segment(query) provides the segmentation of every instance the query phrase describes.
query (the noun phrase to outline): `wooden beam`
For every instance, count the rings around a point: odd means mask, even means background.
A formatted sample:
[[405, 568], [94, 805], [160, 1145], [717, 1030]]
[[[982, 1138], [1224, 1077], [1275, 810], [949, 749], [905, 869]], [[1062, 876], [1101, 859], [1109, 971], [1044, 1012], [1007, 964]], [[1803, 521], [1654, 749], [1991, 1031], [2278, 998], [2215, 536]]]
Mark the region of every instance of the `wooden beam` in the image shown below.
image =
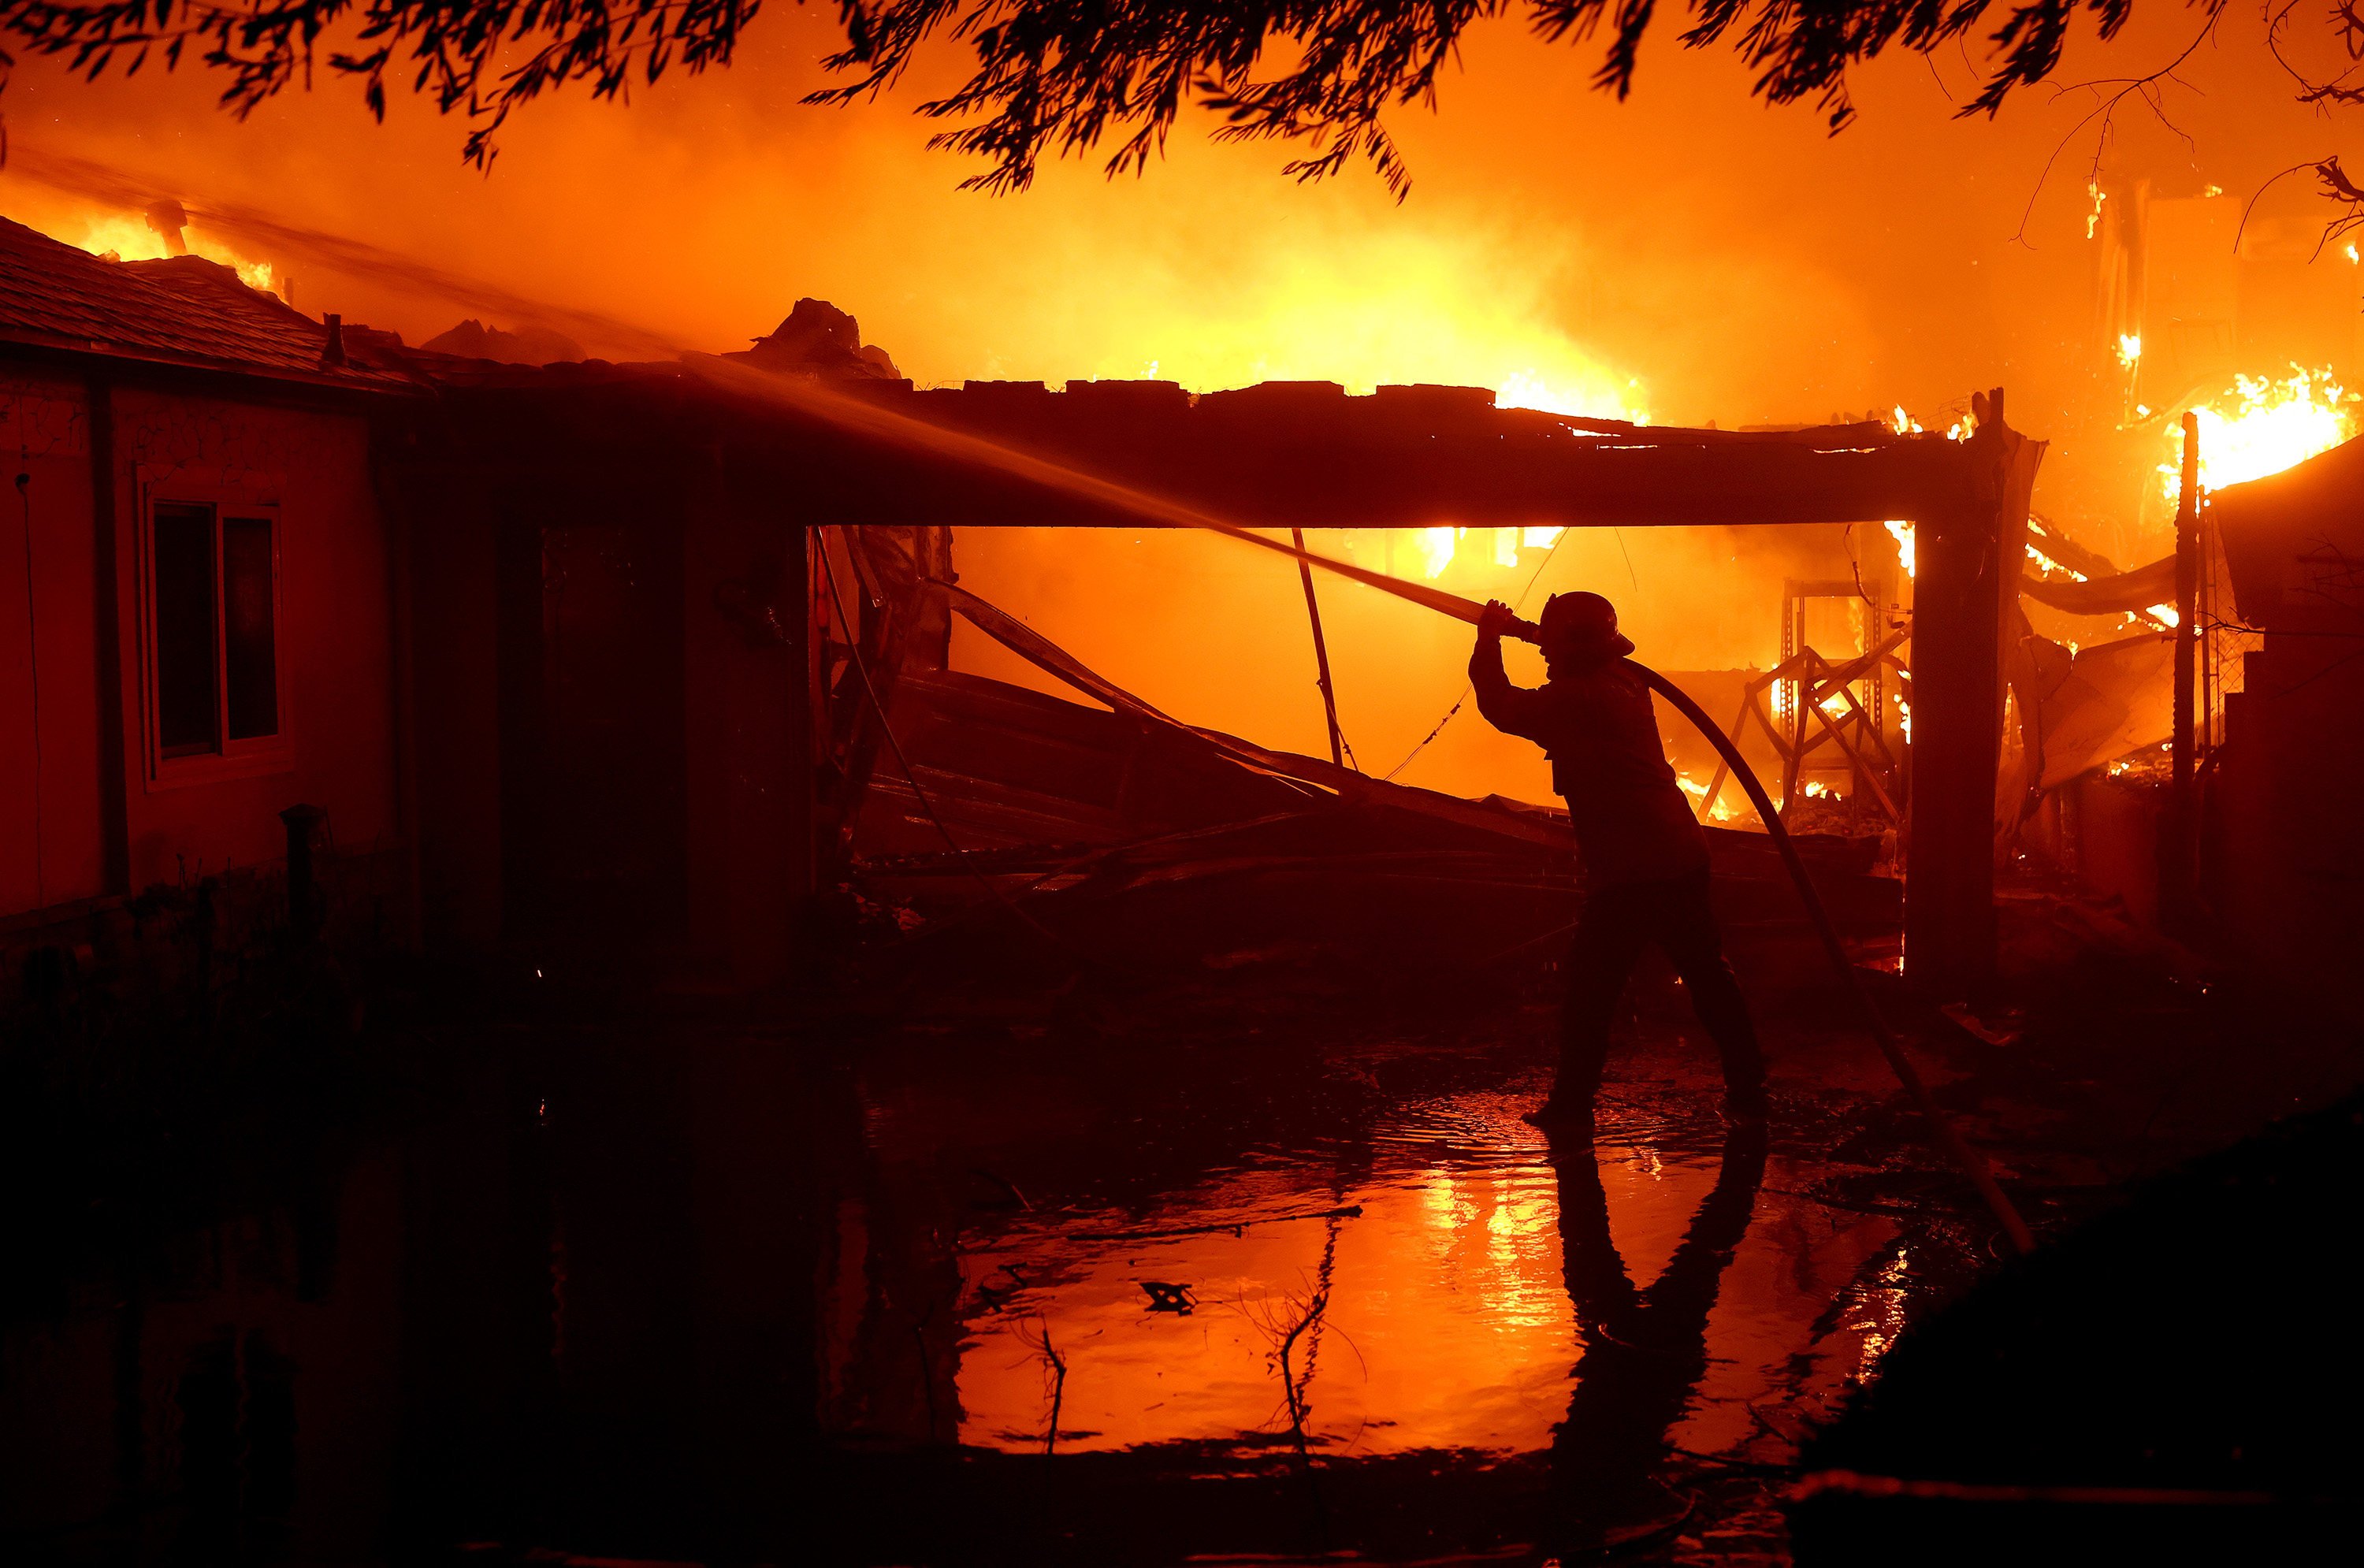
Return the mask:
[[1979, 400], [1981, 428], [1966, 446], [1983, 464], [1982, 483], [1965, 488], [1947, 510], [1917, 529], [1913, 619], [1913, 751], [1905, 893], [1905, 974], [1917, 991], [1944, 999], [1969, 996], [1991, 982], [1995, 955], [1994, 898], [1996, 793], [2002, 713], [2002, 629], [2007, 576], [2002, 541], [2018, 539], [2043, 444], [2022, 438], [2002, 423], [1999, 393]]

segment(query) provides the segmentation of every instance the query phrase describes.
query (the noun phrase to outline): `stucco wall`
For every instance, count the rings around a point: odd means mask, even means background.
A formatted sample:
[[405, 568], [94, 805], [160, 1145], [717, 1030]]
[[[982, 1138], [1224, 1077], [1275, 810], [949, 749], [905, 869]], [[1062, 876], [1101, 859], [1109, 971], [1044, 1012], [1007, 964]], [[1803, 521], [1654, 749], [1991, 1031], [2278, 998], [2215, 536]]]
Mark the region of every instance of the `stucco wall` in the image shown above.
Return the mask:
[[98, 895], [106, 890], [101, 804], [98, 558], [92, 519], [92, 474], [85, 388], [76, 380], [0, 368], [0, 915]]
[[[359, 851], [397, 833], [389, 547], [370, 479], [368, 429], [361, 417], [131, 388], [113, 393], [121, 625], [127, 801], [125, 818], [130, 887], [277, 857], [284, 847], [277, 812], [302, 800], [325, 808], [338, 847]], [[287, 757], [265, 772], [184, 784], [154, 764], [146, 741], [138, 520], [158, 497], [213, 497], [277, 506], [280, 522], [280, 661]]]
[[[41, 369], [10, 366], [0, 376], [0, 917], [277, 859], [284, 850], [278, 811], [301, 800], [326, 807], [337, 848], [362, 851], [398, 840], [389, 541], [370, 480], [369, 432], [363, 417], [143, 387], [114, 386], [99, 414], [111, 414], [114, 517], [111, 583], [92, 450], [105, 446], [110, 420], [95, 417], [89, 384]], [[274, 506], [279, 521], [279, 623], [283, 747], [234, 766], [162, 765], [150, 745], [142, 517], [159, 496]]]

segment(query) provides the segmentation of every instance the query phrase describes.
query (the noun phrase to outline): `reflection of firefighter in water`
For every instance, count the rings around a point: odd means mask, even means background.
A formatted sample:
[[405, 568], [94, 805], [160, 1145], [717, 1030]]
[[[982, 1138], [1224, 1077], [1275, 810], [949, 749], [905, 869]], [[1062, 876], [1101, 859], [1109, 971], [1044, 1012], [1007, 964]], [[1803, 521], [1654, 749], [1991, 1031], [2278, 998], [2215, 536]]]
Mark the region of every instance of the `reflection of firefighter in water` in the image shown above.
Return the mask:
[[1729, 1132], [1716, 1181], [1666, 1268], [1645, 1290], [1634, 1287], [1613, 1241], [1597, 1160], [1588, 1147], [1556, 1154], [1564, 1271], [1583, 1351], [1567, 1418], [1554, 1430], [1549, 1546], [1564, 1553], [1616, 1547], [1669, 1529], [1688, 1513], [1688, 1506], [1653, 1477], [1667, 1451], [1667, 1433], [1681, 1417], [1707, 1366], [1706, 1327], [1725, 1269], [1747, 1230], [1765, 1167], [1766, 1145], [1761, 1126]]
[[1587, 877], [1587, 904], [1571, 944], [1559, 1073], [1550, 1099], [1530, 1118], [1554, 1131], [1588, 1135], [1616, 1006], [1645, 945], [1656, 944], [1672, 961], [1723, 1061], [1726, 1116], [1738, 1122], [1761, 1121], [1766, 1112], [1762, 1059], [1749, 1011], [1725, 957], [1709, 900], [1708, 845], [1667, 762], [1648, 687], [1623, 658], [1634, 646], [1618, 632], [1614, 606], [1597, 594], [1554, 595], [1539, 618], [1548, 680], [1532, 691], [1509, 682], [1500, 643], [1514, 614], [1499, 601], [1488, 605], [1468, 671], [1479, 710], [1497, 728], [1542, 744], [1553, 764], [1554, 786], [1567, 803]]

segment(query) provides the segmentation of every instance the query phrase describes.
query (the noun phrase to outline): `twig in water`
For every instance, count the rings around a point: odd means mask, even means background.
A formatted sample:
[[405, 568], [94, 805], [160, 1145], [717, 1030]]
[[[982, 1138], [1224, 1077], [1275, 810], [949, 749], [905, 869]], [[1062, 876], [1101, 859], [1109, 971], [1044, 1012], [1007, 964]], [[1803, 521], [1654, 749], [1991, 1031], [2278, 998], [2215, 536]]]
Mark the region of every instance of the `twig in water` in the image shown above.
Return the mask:
[[1037, 1337], [1029, 1339], [1021, 1330], [1020, 1340], [1043, 1359], [1049, 1375], [1051, 1403], [1043, 1451], [1047, 1457], [1054, 1452], [1064, 1399], [1064, 1386], [1068, 1369], [1065, 1357], [1055, 1349], [1046, 1320], [1037, 1318]]

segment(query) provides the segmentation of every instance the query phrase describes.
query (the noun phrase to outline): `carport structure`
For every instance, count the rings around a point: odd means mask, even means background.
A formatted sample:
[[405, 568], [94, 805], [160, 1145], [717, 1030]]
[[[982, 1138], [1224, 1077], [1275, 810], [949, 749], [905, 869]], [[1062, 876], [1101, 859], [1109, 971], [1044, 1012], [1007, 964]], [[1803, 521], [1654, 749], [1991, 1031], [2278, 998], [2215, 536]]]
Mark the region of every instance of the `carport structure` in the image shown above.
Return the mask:
[[[833, 627], [820, 541], [831, 528], [895, 530], [898, 561], [918, 577], [938, 569], [947, 528], [1231, 525], [1264, 528], [1761, 526], [1907, 520], [1916, 527], [1912, 784], [1906, 844], [1905, 957], [1910, 979], [1931, 995], [1968, 995], [1991, 975], [1997, 795], [2005, 673], [2004, 609], [2014, 601], [2029, 498], [2043, 447], [2007, 428], [2000, 391], [1976, 398], [1977, 430], [1965, 441], [1867, 423], [1767, 432], [1654, 428], [1496, 406], [1484, 389], [1404, 385], [1353, 396], [1333, 384], [1277, 383], [1200, 395], [1158, 382], [976, 383], [945, 390], [778, 374], [726, 359], [668, 364], [440, 368], [444, 394], [396, 462], [417, 606], [439, 636], [418, 645], [419, 712], [459, 715], [421, 738], [419, 776], [428, 819], [448, 818], [446, 870], [425, 867], [429, 906], [445, 895], [456, 931], [507, 940], [571, 903], [567, 869], [606, 855], [619, 823], [646, 818], [647, 888], [619, 895], [636, 919], [664, 909], [692, 951], [721, 953], [750, 981], [778, 971], [860, 778], [830, 746], [862, 722], [837, 633], [861, 644], [865, 664], [890, 671], [907, 638], [941, 639], [941, 604], [871, 583], [853, 628]], [[573, 841], [553, 806], [603, 787], [589, 771], [637, 757], [629, 736], [681, 735], [678, 754], [655, 755]], [[639, 707], [627, 724], [607, 694], [629, 685]]]
[[1334, 383], [1274, 383], [1193, 397], [1172, 383], [1071, 382], [1062, 393], [1036, 383], [970, 383], [959, 390], [908, 391], [894, 383], [855, 395], [875, 418], [837, 415], [864, 439], [898, 442], [897, 423], [918, 421], [949, 435], [941, 444], [903, 443], [903, 461], [856, 487], [803, 498], [810, 524], [1072, 527], [1188, 526], [1184, 512], [1249, 528], [1679, 527], [1910, 521], [1917, 556], [1912, 645], [1914, 769], [1906, 841], [1905, 951], [1908, 978], [1931, 995], [1964, 995], [1992, 975], [1998, 773], [2007, 673], [2004, 610], [2014, 603], [2030, 496], [2044, 446], [2008, 428], [2000, 389], [1974, 398], [1976, 430], [1965, 440], [1868, 422], [1767, 432], [1657, 428], [1497, 406], [1485, 389], [1412, 384], [1352, 397]]

